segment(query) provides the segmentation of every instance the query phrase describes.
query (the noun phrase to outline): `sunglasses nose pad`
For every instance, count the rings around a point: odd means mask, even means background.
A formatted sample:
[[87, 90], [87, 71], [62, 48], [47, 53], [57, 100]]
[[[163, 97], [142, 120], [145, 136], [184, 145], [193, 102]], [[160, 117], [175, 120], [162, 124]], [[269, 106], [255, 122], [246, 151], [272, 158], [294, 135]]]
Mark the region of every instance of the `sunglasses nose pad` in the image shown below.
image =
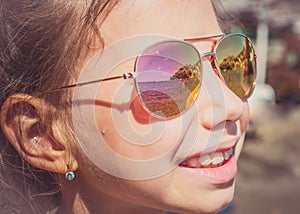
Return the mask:
[[212, 67], [212, 68], [219, 78], [226, 84], [224, 79], [219, 69], [218, 70], [218, 65], [216, 61], [216, 55], [214, 54], [209, 56], [209, 61]]

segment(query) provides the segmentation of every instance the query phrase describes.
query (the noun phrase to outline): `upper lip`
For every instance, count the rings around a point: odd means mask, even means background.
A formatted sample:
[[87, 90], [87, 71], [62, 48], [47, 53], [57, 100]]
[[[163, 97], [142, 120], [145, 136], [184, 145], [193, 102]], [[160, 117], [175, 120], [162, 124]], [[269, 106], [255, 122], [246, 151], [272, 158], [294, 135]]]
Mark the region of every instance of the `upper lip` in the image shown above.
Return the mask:
[[184, 161], [188, 160], [195, 157], [199, 157], [206, 154], [210, 154], [216, 152], [222, 152], [234, 147], [238, 142], [240, 138], [240, 136], [236, 136], [236, 137], [231, 138], [223, 141], [219, 144], [217, 148], [208, 148], [204, 150], [200, 151], [197, 151], [190, 155], [185, 158]]

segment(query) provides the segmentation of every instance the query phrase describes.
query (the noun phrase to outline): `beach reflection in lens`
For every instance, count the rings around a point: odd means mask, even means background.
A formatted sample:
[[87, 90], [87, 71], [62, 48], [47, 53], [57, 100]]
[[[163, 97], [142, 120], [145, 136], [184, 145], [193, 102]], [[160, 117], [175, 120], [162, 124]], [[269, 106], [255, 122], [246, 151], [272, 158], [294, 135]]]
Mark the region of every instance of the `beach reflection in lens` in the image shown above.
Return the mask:
[[138, 73], [135, 82], [141, 101], [150, 113], [155, 116], [161, 118], [168, 118], [176, 116], [180, 114], [190, 107], [195, 100], [200, 88], [202, 75], [201, 70], [201, 65], [200, 56], [193, 46], [183, 42], [175, 41], [170, 41], [154, 45], [147, 49], [138, 59], [135, 70]]

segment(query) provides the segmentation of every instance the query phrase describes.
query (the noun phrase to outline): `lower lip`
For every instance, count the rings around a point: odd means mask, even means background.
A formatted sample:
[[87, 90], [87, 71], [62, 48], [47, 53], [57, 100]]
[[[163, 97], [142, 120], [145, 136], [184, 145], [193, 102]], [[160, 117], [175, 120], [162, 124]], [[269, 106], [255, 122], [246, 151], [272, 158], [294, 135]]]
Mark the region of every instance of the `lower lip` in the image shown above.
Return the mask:
[[213, 168], [197, 168], [179, 167], [179, 170], [183, 173], [188, 177], [192, 179], [194, 183], [195, 182], [194, 180], [200, 180], [204, 181], [210, 184], [217, 185], [228, 183], [228, 182], [233, 180], [235, 177], [237, 173], [237, 166], [236, 162], [232, 156], [225, 164], [219, 167]]

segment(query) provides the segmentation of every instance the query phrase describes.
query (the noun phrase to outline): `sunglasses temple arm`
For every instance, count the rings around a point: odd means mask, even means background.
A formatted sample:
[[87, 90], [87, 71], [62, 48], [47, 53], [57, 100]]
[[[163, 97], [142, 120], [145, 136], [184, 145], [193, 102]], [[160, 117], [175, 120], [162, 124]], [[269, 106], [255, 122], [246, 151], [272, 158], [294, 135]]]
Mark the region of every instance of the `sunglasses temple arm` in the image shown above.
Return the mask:
[[57, 88], [50, 89], [46, 91], [42, 92], [38, 92], [38, 94], [42, 93], [53, 92], [58, 91], [75, 87], [80, 87], [86, 85], [93, 84], [101, 82], [113, 80], [118, 79], [122, 79], [120, 78], [127, 79], [134, 78], [136, 76], [134, 72], [130, 72], [128, 73], [124, 73], [123, 75], [117, 76], [106, 78], [96, 80], [85, 82], [74, 84], [69, 85]]

